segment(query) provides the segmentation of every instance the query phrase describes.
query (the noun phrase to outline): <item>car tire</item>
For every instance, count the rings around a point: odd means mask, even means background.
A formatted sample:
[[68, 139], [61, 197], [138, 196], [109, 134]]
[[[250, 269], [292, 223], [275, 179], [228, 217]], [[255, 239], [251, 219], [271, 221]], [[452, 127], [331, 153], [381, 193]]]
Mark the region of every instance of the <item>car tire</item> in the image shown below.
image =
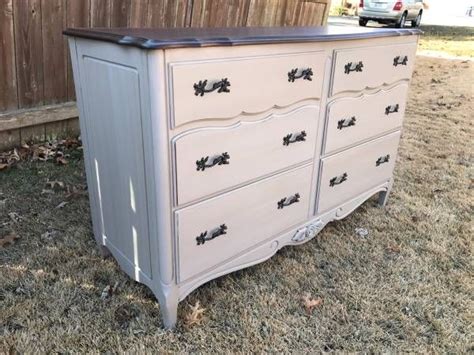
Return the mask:
[[403, 28], [405, 26], [407, 15], [405, 12], [397, 22], [396, 21], [395, 27], [398, 28]]
[[415, 19], [411, 21], [411, 27], [415, 28], [420, 26], [422, 14], [421, 11], [420, 11]]
[[359, 18], [359, 26], [361, 26], [365, 27], [367, 25], [368, 21], [369, 20], [365, 19]]

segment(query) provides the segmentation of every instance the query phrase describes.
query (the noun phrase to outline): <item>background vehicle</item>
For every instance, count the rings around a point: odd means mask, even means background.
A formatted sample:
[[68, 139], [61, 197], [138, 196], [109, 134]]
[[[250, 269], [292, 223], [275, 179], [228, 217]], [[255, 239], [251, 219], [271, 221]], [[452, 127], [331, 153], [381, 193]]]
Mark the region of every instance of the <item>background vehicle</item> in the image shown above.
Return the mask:
[[359, 26], [365, 26], [370, 19], [379, 23], [389, 24], [395, 24], [396, 28], [404, 27], [407, 21], [411, 21], [411, 27], [418, 27], [420, 24], [423, 11], [423, 0], [360, 0], [359, 7]]

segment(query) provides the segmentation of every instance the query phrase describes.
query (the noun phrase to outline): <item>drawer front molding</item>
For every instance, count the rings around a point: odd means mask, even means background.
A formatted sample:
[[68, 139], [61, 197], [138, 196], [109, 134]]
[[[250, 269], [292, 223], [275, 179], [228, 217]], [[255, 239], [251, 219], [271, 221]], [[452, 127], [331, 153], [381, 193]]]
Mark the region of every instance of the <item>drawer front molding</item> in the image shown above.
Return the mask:
[[319, 107], [315, 105], [307, 105], [281, 115], [274, 113], [259, 121], [245, 122], [240, 122], [228, 127], [203, 128], [189, 131], [180, 135], [173, 140], [175, 152], [177, 199], [178, 204], [184, 204], [260, 177], [313, 159], [316, 141]]
[[273, 56], [263, 56], [247, 58], [233, 58], [168, 64], [169, 79], [168, 84], [171, 101], [172, 126], [177, 127], [193, 121], [206, 120], [218, 120], [229, 119], [244, 114], [254, 114], [266, 111], [273, 107], [284, 108], [296, 102], [308, 99], [320, 100], [322, 93], [322, 86], [326, 60], [325, 52], [306, 52], [308, 53], [284, 54]]

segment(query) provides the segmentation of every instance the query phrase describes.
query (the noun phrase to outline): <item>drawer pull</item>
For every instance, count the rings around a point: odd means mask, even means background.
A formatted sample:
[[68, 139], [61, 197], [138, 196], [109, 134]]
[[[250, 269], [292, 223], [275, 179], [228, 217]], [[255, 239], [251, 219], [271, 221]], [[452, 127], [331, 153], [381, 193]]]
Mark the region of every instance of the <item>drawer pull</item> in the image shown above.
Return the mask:
[[408, 57], [406, 56], [396, 56], [393, 60], [393, 66], [404, 65], [406, 66], [408, 61]]
[[303, 69], [299, 75], [297, 75], [298, 69], [297, 67], [296, 69], [292, 69], [289, 73], [288, 71], [288, 81], [290, 82], [294, 82], [296, 79], [303, 78], [303, 80], [307, 80], [312, 81], [311, 75], [312, 77], [313, 75], [313, 73], [312, 68]]
[[363, 64], [363, 62], [361, 61], [357, 62], [359, 63], [351, 62], [347, 63], [345, 66], [345, 74], [349, 74], [354, 71], [357, 72], [362, 72]]
[[197, 245], [202, 245], [207, 241], [214, 239], [219, 236], [227, 234], [226, 229], [227, 231], [227, 227], [224, 223], [217, 228], [211, 232], [210, 231], [209, 236], [207, 231], [203, 232], [197, 237], [196, 236]]
[[300, 201], [300, 195], [301, 194], [297, 193], [295, 195], [288, 197], [283, 198], [279, 201], [277, 203], [277, 209], [282, 209], [285, 207], [298, 202]]
[[219, 165], [225, 165], [229, 164], [230, 155], [226, 152], [225, 152], [220, 155], [212, 158], [211, 162], [209, 162], [209, 156], [204, 157], [199, 160], [196, 161], [197, 169], [197, 171], [203, 171], [207, 168], [214, 167], [212, 166]]
[[283, 138], [283, 145], [285, 146], [289, 146], [289, 144], [297, 142], [305, 141], [306, 139], [305, 140], [306, 135], [307, 135], [305, 131], [302, 131], [298, 134], [289, 134], [284, 137]]
[[351, 126], [355, 126], [356, 119], [355, 116], [350, 117], [352, 118], [342, 119], [340, 121], [339, 119], [337, 128], [340, 130], [342, 130], [342, 128], [350, 127]]
[[390, 156], [388, 153], [387, 155], [379, 157], [376, 162], [376, 165], [377, 167], [381, 165], [382, 164], [389, 162], [390, 158]]
[[333, 186], [338, 185], [342, 183], [347, 180], [348, 175], [347, 173], [343, 173], [342, 175], [334, 177], [331, 179], [330, 180], [330, 187], [335, 187]]
[[385, 114], [388, 115], [392, 113], [395, 113], [399, 111], [399, 104], [394, 104], [396, 105], [390, 105], [385, 108]]
[[231, 85], [227, 78], [225, 78], [220, 81], [213, 83], [211, 88], [206, 89], [207, 84], [208, 80], [201, 81], [201, 79], [198, 83], [194, 83], [193, 87], [195, 91], [195, 95], [198, 96], [204, 96], [205, 93], [213, 92], [213, 91], [217, 90], [218, 93], [226, 92], [227, 93], [231, 91], [227, 88]]

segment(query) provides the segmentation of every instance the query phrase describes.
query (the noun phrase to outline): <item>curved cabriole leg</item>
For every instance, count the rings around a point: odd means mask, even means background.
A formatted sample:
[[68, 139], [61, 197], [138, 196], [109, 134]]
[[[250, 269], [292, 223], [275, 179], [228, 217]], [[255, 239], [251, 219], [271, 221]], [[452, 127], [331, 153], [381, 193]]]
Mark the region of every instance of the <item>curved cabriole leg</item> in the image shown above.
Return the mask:
[[168, 329], [172, 329], [176, 326], [177, 320], [178, 299], [172, 295], [167, 295], [169, 296], [159, 297], [160, 308], [162, 315], [163, 324], [164, 328]]
[[385, 207], [388, 200], [389, 195], [391, 191], [393, 183], [393, 179], [391, 179], [388, 186], [386, 191], [383, 191], [379, 192], [378, 199], [378, 203], [380, 207]]

